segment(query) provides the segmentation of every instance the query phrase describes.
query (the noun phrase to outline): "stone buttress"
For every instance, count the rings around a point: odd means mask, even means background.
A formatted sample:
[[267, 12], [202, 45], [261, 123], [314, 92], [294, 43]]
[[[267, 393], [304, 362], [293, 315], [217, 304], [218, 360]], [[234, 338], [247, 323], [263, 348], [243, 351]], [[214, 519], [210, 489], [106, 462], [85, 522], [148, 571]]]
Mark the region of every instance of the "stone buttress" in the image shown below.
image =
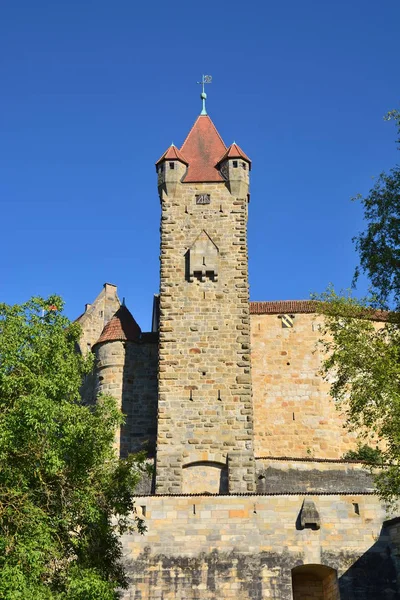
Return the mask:
[[255, 489], [251, 376], [247, 233], [248, 196], [250, 161], [236, 144], [226, 147], [208, 115], [200, 115], [196, 121], [180, 150], [172, 145], [157, 162], [158, 184], [161, 206], [159, 385], [156, 484], [156, 493], [251, 492]]

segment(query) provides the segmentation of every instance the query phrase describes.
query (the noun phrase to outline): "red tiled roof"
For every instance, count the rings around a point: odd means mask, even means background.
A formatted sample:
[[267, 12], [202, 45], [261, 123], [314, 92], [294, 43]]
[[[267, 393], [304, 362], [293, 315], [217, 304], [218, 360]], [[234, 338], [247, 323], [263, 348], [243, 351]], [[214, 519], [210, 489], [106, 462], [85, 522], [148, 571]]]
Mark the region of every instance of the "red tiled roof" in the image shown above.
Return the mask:
[[241, 149], [236, 143], [232, 143], [229, 147], [225, 153], [222, 157], [218, 162], [220, 163], [224, 160], [225, 160], [229, 158], [241, 158], [249, 163], [251, 170], [251, 161], [249, 158]]
[[183, 180], [185, 183], [192, 182], [216, 182], [225, 181], [216, 166], [221, 156], [228, 150], [210, 118], [208, 115], [200, 115], [197, 119], [189, 133], [180, 150], [186, 158], [189, 164], [188, 170]]
[[188, 162], [179, 150], [178, 148], [177, 148], [173, 145], [171, 145], [164, 153], [160, 158], [155, 164], [157, 165], [161, 162], [165, 160], [178, 160], [185, 164], [188, 164]]
[[142, 331], [130, 312], [123, 304], [114, 315], [110, 321], [106, 324], [96, 344], [99, 343], [109, 341], [138, 341]]
[[289, 300], [285, 301], [262, 301], [250, 302], [250, 314], [271, 314], [294, 313], [312, 313], [316, 312], [317, 302], [310, 300]]
[[[318, 312], [317, 307], [319, 303], [317, 301], [309, 300], [287, 300], [285, 301], [254, 301], [249, 303], [250, 309], [250, 314], [267, 314], [306, 313], [314, 313]], [[370, 309], [366, 308], [363, 317], [377, 321], [388, 321], [391, 313], [387, 311]]]

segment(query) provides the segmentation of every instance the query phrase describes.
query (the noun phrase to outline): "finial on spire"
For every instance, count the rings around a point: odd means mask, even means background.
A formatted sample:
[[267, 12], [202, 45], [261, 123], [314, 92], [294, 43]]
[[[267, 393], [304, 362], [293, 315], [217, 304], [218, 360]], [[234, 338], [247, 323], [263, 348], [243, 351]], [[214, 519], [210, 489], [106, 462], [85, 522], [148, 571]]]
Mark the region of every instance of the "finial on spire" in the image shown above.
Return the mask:
[[201, 81], [196, 83], [203, 85], [202, 86], [202, 92], [200, 96], [202, 100], [202, 110], [200, 114], [203, 115], [207, 115], [206, 107], [206, 103], [207, 95], [205, 91], [204, 85], [212, 82], [212, 76], [208, 75], [203, 75]]

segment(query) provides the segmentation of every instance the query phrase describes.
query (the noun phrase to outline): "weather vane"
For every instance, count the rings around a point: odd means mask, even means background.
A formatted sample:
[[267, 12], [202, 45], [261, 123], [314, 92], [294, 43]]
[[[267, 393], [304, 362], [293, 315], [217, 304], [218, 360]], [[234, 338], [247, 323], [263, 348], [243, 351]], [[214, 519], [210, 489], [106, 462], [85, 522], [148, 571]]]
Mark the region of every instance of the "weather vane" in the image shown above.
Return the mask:
[[207, 95], [205, 92], [205, 87], [204, 89], [205, 84], [210, 84], [212, 81], [212, 76], [208, 75], [203, 75], [201, 81], [196, 83], [203, 85], [202, 86], [202, 92], [200, 98], [201, 96], [203, 106], [202, 107], [201, 115], [207, 115], [206, 107], [206, 103]]

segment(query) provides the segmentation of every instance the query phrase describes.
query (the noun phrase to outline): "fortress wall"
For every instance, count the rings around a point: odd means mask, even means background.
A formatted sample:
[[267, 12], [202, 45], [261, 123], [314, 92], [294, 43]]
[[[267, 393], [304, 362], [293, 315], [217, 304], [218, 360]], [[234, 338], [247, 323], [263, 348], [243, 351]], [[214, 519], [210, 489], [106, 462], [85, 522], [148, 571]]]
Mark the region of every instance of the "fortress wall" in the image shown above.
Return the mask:
[[141, 450], [146, 450], [150, 456], [154, 456], [157, 430], [157, 407], [158, 385], [157, 377], [158, 363], [158, 344], [153, 342], [141, 343], [127, 342], [125, 346], [125, 361], [123, 373], [122, 398], [122, 410], [126, 418], [125, 424], [121, 430], [121, 455], [125, 456], [131, 452], [137, 452]]
[[158, 344], [153, 342], [143, 343], [116, 341], [99, 343], [95, 346], [96, 358], [97, 394], [108, 394], [114, 397], [126, 418], [126, 422], [116, 436], [116, 446], [121, 456], [147, 449], [150, 455], [154, 456], [156, 435], [157, 401], [157, 391]]
[[374, 491], [373, 478], [369, 467], [361, 463], [347, 462], [323, 462], [310, 459], [298, 460], [278, 460], [265, 458], [256, 460], [256, 473], [257, 491], [261, 493], [310, 492], [327, 492], [331, 493], [346, 492], [369, 492]]
[[329, 383], [323, 380], [319, 372], [323, 358], [323, 354], [317, 343], [321, 335], [320, 328], [322, 317], [315, 314], [295, 314], [293, 328], [282, 328], [282, 321], [277, 314], [251, 314], [251, 351], [254, 413], [255, 456], [310, 457], [338, 459], [342, 458], [344, 453], [356, 446], [355, 435], [344, 429], [344, 418], [337, 409], [329, 394]]
[[[137, 513], [144, 516], [148, 530], [145, 535], [124, 535], [123, 540], [125, 560], [129, 579], [129, 589], [122, 594], [123, 600], [222, 600], [226, 599], [247, 600], [275, 599], [292, 600], [292, 569], [303, 564], [330, 566], [329, 575], [324, 581], [327, 599], [339, 598], [333, 591], [339, 585], [341, 597], [350, 600], [358, 598], [373, 599], [394, 597], [397, 582], [393, 581], [393, 562], [389, 532], [381, 531], [381, 524], [387, 514], [375, 495], [326, 495], [234, 496], [152, 496], [136, 498]], [[320, 520], [320, 529], [301, 528], [301, 512], [304, 499], [313, 501]], [[336, 570], [338, 579], [333, 582], [332, 575]], [[383, 585], [386, 591], [390, 596], [382, 595]]]

